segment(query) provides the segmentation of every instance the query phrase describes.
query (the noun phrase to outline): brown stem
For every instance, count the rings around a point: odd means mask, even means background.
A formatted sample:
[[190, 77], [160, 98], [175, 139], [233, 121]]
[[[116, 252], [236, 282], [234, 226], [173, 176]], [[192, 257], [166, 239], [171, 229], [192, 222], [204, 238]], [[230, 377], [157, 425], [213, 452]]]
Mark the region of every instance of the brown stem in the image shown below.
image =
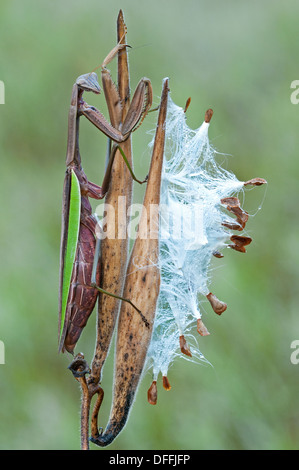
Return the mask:
[[89, 367], [82, 353], [78, 353], [75, 357], [71, 363], [68, 368], [72, 373], [76, 380], [80, 383], [81, 389], [81, 446], [81, 450], [89, 450], [89, 417], [90, 403], [92, 395], [89, 390], [86, 380], [86, 376], [90, 371]]
[[75, 356], [68, 368], [72, 373], [76, 380], [80, 383], [81, 389], [81, 423], [80, 427], [81, 431], [81, 450], [89, 450], [89, 420], [91, 401], [93, 396], [97, 393], [97, 400], [93, 411], [91, 425], [91, 433], [93, 437], [97, 433], [98, 436], [97, 423], [97, 418], [100, 407], [103, 400], [104, 393], [101, 387], [87, 382], [86, 375], [90, 373], [90, 369], [81, 352]]
[[81, 386], [81, 391], [82, 395], [81, 402], [81, 450], [89, 450], [89, 423], [90, 399], [90, 395], [88, 387], [85, 376], [77, 379]]
[[98, 414], [103, 400], [104, 394], [104, 393], [103, 389], [99, 387], [97, 394], [98, 392], [98, 394], [96, 402], [94, 406], [91, 421], [91, 439], [97, 439], [99, 436], [98, 423]]

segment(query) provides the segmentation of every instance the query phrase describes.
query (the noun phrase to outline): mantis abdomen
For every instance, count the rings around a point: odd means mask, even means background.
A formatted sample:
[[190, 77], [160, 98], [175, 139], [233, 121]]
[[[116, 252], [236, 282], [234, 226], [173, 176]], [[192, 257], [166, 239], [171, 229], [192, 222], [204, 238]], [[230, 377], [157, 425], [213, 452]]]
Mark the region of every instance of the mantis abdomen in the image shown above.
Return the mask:
[[[93, 311], [98, 294], [98, 290], [91, 286], [91, 280], [94, 258], [96, 241], [94, 235], [90, 229], [81, 223], [80, 226], [78, 244], [75, 262], [74, 264], [69, 295], [66, 315], [69, 320], [64, 346], [68, 352], [72, 353], [84, 327], [85, 327], [89, 317]], [[96, 284], [99, 285], [100, 275], [100, 263], [98, 263], [96, 274]]]

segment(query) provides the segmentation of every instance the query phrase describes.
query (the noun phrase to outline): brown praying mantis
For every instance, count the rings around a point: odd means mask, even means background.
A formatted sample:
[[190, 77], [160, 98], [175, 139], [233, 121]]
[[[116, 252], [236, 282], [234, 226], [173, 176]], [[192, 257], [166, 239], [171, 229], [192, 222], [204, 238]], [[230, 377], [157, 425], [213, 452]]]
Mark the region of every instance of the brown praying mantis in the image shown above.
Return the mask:
[[[106, 67], [118, 52], [127, 45], [119, 41], [102, 63], [102, 82], [110, 118], [110, 124], [105, 118], [102, 113], [94, 107], [87, 104], [83, 99], [84, 90], [99, 94], [101, 90], [95, 72], [79, 76], [73, 87], [69, 114], [66, 164], [67, 168], [64, 182], [63, 195], [61, 242], [60, 253], [59, 319], [59, 351], [66, 351], [73, 353], [76, 344], [87, 321], [93, 310], [99, 292], [115, 297], [128, 303], [140, 314], [144, 322], [147, 322], [140, 311], [130, 300], [105, 291], [99, 287], [100, 275], [100, 265], [98, 257], [99, 249], [99, 242], [96, 238], [96, 232], [97, 220], [92, 214], [89, 198], [102, 199], [108, 190], [112, 166], [119, 143], [126, 141], [131, 133], [141, 124], [152, 104], [152, 90], [150, 81], [146, 78], [141, 79], [137, 87], [126, 116], [122, 125], [122, 104], [109, 72]], [[115, 144], [109, 154], [108, 162], [103, 182], [102, 187], [88, 181], [81, 165], [81, 158], [79, 148], [79, 122], [81, 114], [85, 116]], [[140, 183], [134, 175], [127, 161], [125, 160], [133, 178]]]

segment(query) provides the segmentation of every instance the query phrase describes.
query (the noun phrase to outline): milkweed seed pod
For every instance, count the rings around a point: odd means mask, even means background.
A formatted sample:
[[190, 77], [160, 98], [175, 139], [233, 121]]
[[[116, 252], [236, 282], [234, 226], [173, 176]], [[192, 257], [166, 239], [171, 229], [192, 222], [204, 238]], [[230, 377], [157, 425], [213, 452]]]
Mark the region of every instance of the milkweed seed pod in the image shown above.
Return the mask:
[[[105, 232], [106, 236], [101, 240], [101, 287], [106, 291], [112, 293], [114, 297], [99, 293], [97, 332], [97, 345], [89, 379], [89, 383], [98, 383], [101, 379], [102, 371], [110, 346], [120, 306], [120, 297], [123, 290], [125, 276], [129, 255], [129, 239], [126, 234], [127, 227], [129, 222], [133, 191], [133, 181], [131, 172], [127, 166], [133, 167], [131, 133], [128, 138], [118, 146], [113, 164], [108, 193], [105, 200], [105, 220], [102, 233]], [[144, 78], [140, 82], [131, 100], [130, 93], [130, 84], [127, 48], [125, 47], [118, 51], [118, 75], [117, 86], [113, 83], [110, 73], [107, 69], [102, 70], [102, 81], [111, 123], [119, 132], [123, 132], [139, 118], [139, 124], [134, 127], [135, 131], [139, 127], [151, 105], [152, 95], [150, 81]], [[117, 21], [117, 39], [120, 44], [126, 44], [126, 36], [127, 30], [121, 9]]]
[[244, 254], [252, 240], [244, 234], [234, 235], [230, 231], [242, 232], [250, 216], [241, 207], [240, 202], [236, 195], [247, 186], [258, 186], [267, 182], [261, 178], [255, 178], [244, 182], [240, 181], [230, 172], [220, 167], [216, 161], [216, 153], [209, 142], [208, 131], [213, 111], [207, 110], [203, 124], [195, 131], [187, 126], [185, 112], [189, 104], [183, 109], [176, 106], [169, 96], [167, 117], [164, 161], [162, 174], [159, 240], [159, 264], [161, 275], [161, 283], [153, 334], [147, 357], [147, 369], [152, 371], [153, 382], [148, 392], [148, 401], [152, 404], [157, 403], [157, 380], [161, 372], [165, 389], [170, 389], [167, 373], [172, 362], [179, 356], [192, 361], [207, 361], [198, 349], [197, 341], [191, 332], [196, 324], [199, 336], [208, 336], [209, 332], [203, 322], [200, 304], [206, 298], [216, 314], [221, 315], [227, 308], [226, 303], [219, 300], [210, 290], [210, 265], [212, 257], [223, 258], [222, 250], [228, 247]]
[[[102, 279], [101, 287], [109, 292], [120, 296], [122, 292], [125, 273], [128, 257], [128, 238], [120, 235], [116, 230], [115, 237], [108, 236], [101, 241]], [[105, 200], [107, 207], [114, 207], [114, 212], [107, 211], [106, 216], [105, 230], [111, 226], [117, 230], [115, 226], [115, 220], [124, 220], [126, 226], [128, 209], [132, 203], [133, 181], [129, 171], [118, 150], [114, 161], [108, 193]], [[98, 304], [97, 344], [98, 344], [92, 366], [92, 374], [89, 380], [97, 383], [101, 379], [102, 368], [109, 350], [112, 337], [120, 305], [120, 300], [114, 297], [100, 294]], [[130, 92], [129, 75], [127, 55], [127, 50], [124, 49], [118, 53], [118, 92], [123, 104], [122, 115], [125, 116], [129, 108], [130, 102]], [[130, 136], [121, 146], [131, 166], [133, 166], [131, 138]], [[123, 18], [122, 12], [120, 12], [117, 20], [118, 41], [123, 37], [126, 29]], [[121, 201], [121, 205], [119, 202], [119, 196], [122, 196]], [[122, 41], [125, 42], [125, 36]]]
[[[131, 306], [122, 301], [118, 322], [116, 343], [115, 364], [112, 407], [108, 424], [104, 433], [92, 436], [91, 440], [102, 447], [110, 444], [125, 426], [143, 371], [148, 348], [151, 338], [160, 283], [159, 258], [159, 239], [158, 235], [159, 221], [160, 186], [164, 147], [168, 89], [168, 79], [164, 79], [158, 121], [154, 143], [150, 170], [137, 235], [128, 265], [123, 294], [124, 298], [128, 298], [141, 310], [142, 316], [137, 313]], [[152, 395], [154, 401], [154, 389]]]

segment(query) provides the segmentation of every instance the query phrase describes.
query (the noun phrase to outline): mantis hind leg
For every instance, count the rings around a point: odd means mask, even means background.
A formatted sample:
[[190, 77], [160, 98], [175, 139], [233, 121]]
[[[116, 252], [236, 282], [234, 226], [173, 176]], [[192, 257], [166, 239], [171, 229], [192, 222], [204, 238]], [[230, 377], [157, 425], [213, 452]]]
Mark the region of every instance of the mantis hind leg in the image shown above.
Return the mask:
[[93, 267], [91, 279], [91, 287], [95, 288], [100, 292], [103, 294], [108, 295], [122, 301], [126, 302], [132, 306], [137, 312], [141, 317], [142, 320], [148, 328], [150, 327], [149, 323], [145, 316], [143, 314], [130, 300], [107, 291], [98, 286], [96, 282], [96, 276], [98, 261], [100, 253], [100, 240], [101, 239], [97, 238], [96, 243], [95, 253]]
[[100, 292], [103, 294], [105, 294], [120, 300], [128, 303], [135, 309], [140, 316], [142, 320], [145, 324], [148, 329], [150, 326], [148, 321], [141, 311], [135, 306], [131, 300], [117, 295], [109, 292], [101, 288], [95, 284], [91, 284], [91, 287], [95, 288]]
[[102, 185], [102, 191], [104, 195], [107, 193], [111, 176], [111, 173], [114, 160], [116, 153], [118, 149], [131, 175], [133, 180], [140, 184], [142, 184], [146, 182], [147, 181], [147, 177], [142, 181], [137, 178], [123, 150], [120, 145], [116, 144], [114, 144], [110, 153], [110, 155], [107, 162], [105, 175], [104, 178]]

